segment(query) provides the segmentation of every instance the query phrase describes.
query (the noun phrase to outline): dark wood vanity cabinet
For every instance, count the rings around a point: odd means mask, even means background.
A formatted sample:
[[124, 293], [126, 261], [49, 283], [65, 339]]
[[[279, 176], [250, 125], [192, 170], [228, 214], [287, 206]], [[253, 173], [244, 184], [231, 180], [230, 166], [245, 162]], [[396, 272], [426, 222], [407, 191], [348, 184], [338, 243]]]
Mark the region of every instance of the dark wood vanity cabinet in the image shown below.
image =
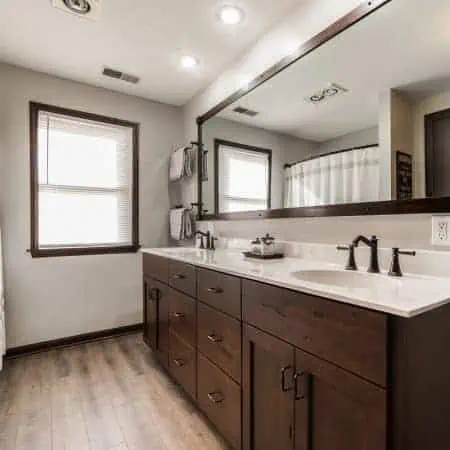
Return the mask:
[[162, 365], [166, 368], [168, 367], [169, 348], [169, 319], [168, 288], [165, 284], [150, 278], [144, 277], [143, 287], [144, 305], [144, 339], [154, 352], [156, 357]]
[[235, 450], [414, 450], [450, 448], [450, 359], [447, 352], [450, 339], [450, 304], [409, 319], [370, 310], [210, 270], [144, 253], [144, 339], [161, 363]]

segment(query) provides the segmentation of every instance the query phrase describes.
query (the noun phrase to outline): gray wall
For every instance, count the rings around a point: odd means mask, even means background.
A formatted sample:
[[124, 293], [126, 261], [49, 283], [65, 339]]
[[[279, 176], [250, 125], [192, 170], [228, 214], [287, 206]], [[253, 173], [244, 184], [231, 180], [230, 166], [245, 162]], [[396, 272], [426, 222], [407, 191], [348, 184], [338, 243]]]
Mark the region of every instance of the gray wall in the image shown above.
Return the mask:
[[140, 254], [111, 255], [32, 259], [26, 251], [30, 244], [29, 140], [28, 102], [32, 100], [140, 122], [140, 241], [143, 246], [161, 246], [167, 244], [167, 221], [169, 204], [168, 173], [168, 158], [173, 148], [183, 143], [183, 130], [181, 109], [5, 65], [0, 64], [0, 223], [3, 233], [6, 309], [7, 346], [11, 347], [93, 331], [137, 323], [142, 320], [141, 280]]
[[286, 135], [251, 126], [221, 118], [216, 117], [206, 122], [203, 128], [203, 140], [208, 150], [208, 170], [209, 176], [208, 181], [202, 183], [203, 195], [203, 200], [205, 207], [210, 213], [214, 213], [214, 139], [218, 138], [243, 144], [256, 146], [272, 150], [272, 208], [281, 208], [283, 204], [283, 182], [284, 164], [297, 161], [297, 160], [311, 156], [314, 152], [315, 143]]
[[374, 144], [377, 144], [379, 140], [378, 127], [374, 127], [341, 136], [331, 140], [320, 143], [317, 147], [317, 151], [319, 154], [326, 153], [343, 149]]

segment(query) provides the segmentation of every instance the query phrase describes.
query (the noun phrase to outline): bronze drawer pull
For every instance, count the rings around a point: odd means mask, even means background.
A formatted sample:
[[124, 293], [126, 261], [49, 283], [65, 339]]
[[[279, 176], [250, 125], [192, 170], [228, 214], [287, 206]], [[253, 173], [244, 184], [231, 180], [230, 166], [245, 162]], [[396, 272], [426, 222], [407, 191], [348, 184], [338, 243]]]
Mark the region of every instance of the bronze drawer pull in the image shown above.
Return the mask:
[[214, 403], [217, 404], [222, 403], [225, 399], [224, 394], [219, 391], [215, 392], [212, 392], [207, 394], [209, 400]]
[[185, 362], [181, 359], [174, 359], [173, 361], [177, 367], [183, 367], [185, 364]]
[[206, 290], [210, 293], [214, 294], [218, 294], [223, 293], [223, 289], [219, 287], [215, 287], [217, 288], [209, 288]]
[[213, 343], [218, 343], [222, 342], [222, 337], [218, 336], [214, 334], [212, 334], [207, 336], [208, 340]]
[[297, 373], [294, 375], [295, 393], [295, 399], [298, 400], [308, 399], [311, 385], [311, 375], [305, 371], [301, 373]]
[[186, 278], [186, 276], [182, 274], [174, 274], [173, 277], [173, 279], [182, 280]]
[[174, 314], [173, 312], [173, 317], [177, 318], [178, 319], [184, 318], [185, 316], [185, 314], [180, 312], [175, 312]]

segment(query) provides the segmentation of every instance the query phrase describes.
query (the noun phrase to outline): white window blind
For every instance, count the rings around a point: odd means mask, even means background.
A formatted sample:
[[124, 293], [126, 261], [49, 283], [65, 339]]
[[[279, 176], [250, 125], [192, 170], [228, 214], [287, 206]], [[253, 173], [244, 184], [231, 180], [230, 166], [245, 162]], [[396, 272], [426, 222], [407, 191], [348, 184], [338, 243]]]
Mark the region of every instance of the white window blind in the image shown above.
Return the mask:
[[268, 208], [269, 172], [269, 154], [266, 153], [242, 149], [225, 145], [219, 145], [219, 212], [229, 212], [248, 211], [264, 209]]
[[133, 211], [132, 199], [133, 191], [133, 127], [115, 125], [47, 112], [39, 110], [38, 117], [37, 153], [38, 211], [38, 238], [39, 248], [94, 247], [107, 246], [123, 246], [132, 245]]

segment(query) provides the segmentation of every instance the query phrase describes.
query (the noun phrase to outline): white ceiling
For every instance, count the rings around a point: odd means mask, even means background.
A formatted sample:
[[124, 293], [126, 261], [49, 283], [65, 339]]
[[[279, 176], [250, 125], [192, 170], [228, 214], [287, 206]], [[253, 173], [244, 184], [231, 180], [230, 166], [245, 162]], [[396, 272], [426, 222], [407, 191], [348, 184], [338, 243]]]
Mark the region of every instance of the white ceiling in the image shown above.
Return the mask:
[[[227, 27], [217, 20], [217, 11], [223, 0], [103, 0], [99, 21], [92, 21], [74, 16], [54, 8], [51, 0], [2, 0], [0, 12], [0, 61], [67, 78], [171, 104], [182, 105], [199, 90], [204, 88], [212, 81], [248, 47], [294, 7], [298, 0], [239, 0], [231, 2], [240, 6], [245, 12], [245, 21], [236, 27]], [[142, 81], [136, 86], [105, 78], [100, 75], [104, 65], [140, 76]], [[196, 56], [201, 62], [199, 69], [188, 73], [180, 68], [179, 60], [184, 52]]]
[[[390, 88], [402, 90], [415, 97], [450, 88], [450, 2], [446, 0], [394, 0], [386, 6], [313, 52], [221, 113], [222, 117], [316, 141], [324, 141], [378, 124], [378, 97], [380, 92]], [[307, 104], [304, 99], [329, 83], [334, 82], [347, 88], [349, 92], [319, 104]], [[250, 119], [231, 111], [238, 105], [261, 112], [257, 117]]]

